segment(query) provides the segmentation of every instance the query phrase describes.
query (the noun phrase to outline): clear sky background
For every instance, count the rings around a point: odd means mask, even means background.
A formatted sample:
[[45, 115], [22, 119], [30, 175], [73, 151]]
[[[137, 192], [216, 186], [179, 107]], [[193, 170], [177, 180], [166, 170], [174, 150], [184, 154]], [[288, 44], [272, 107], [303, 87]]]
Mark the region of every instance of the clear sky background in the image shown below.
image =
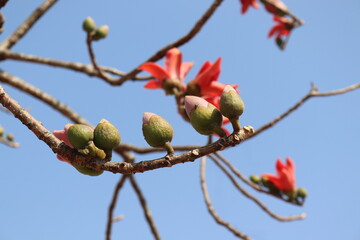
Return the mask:
[[[297, 111], [276, 126], [243, 144], [222, 152], [244, 175], [274, 173], [276, 158], [292, 157], [296, 165], [297, 185], [307, 188], [309, 196], [304, 207], [296, 207], [248, 189], [258, 197], [272, 210], [283, 216], [307, 213], [309, 217], [302, 221], [283, 223], [273, 219], [234, 189], [231, 183], [210, 160], [207, 165], [208, 188], [215, 208], [221, 216], [243, 232], [258, 240], [348, 239], [353, 240], [360, 239], [360, 192], [357, 185], [360, 165], [360, 109], [360, 90], [344, 95], [310, 100]], [[271, 16], [263, 8], [258, 10], [250, 9], [246, 15], [240, 15], [240, 3], [236, 0], [228, 0], [223, 3], [214, 16], [191, 42], [181, 47], [185, 61], [194, 61], [195, 65], [186, 81], [192, 80], [205, 60], [215, 61], [220, 55], [223, 59], [220, 82], [238, 84], [247, 109], [241, 119], [243, 125], [251, 125], [257, 128], [284, 112], [308, 92], [312, 81], [323, 91], [339, 89], [359, 82], [360, 76], [360, 0], [330, 1], [301, 1], [289, 0], [284, 3], [307, 24], [295, 30], [285, 51], [279, 51], [272, 40], [267, 39], [267, 34], [273, 23]], [[1, 160], [0, 187], [0, 239], [9, 240], [31, 239], [82, 239], [93, 240], [104, 239], [107, 210], [114, 187], [120, 176], [109, 173], [96, 177], [83, 176], [67, 164], [58, 161], [50, 149], [16, 119], [9, 115], [0, 112], [0, 124], [15, 135], [21, 146], [16, 150], [0, 144]], [[12, 50], [62, 60], [90, 63], [81, 26], [84, 17], [92, 16], [98, 25], [109, 24], [110, 32], [108, 38], [94, 44], [98, 62], [125, 71], [131, 70], [163, 46], [177, 39], [188, 31], [213, 1], [191, 1], [141, 0], [124, 1], [64, 0], [58, 2]], [[143, 112], [152, 112], [161, 115], [173, 125], [175, 133], [173, 144], [205, 144], [207, 138], [196, 133], [177, 113], [173, 98], [165, 96], [161, 90], [143, 90], [144, 82], [127, 82], [121, 87], [112, 87], [100, 80], [67, 70], [33, 64], [7, 61], [0, 63], [0, 68], [27, 81], [64, 102], [94, 124], [105, 117], [121, 130], [122, 142], [146, 146], [141, 130], [141, 119]], [[135, 175], [145, 195], [161, 235], [163, 239], [236, 239], [231, 233], [215, 223], [206, 210], [199, 185], [199, 159], [197, 161]], [[153, 239], [135, 194], [127, 183], [120, 195], [115, 215], [125, 215], [125, 219], [113, 225], [113, 239]], [[5, 90], [50, 130], [61, 129], [70, 121], [43, 103], [5, 84]], [[9, 1], [3, 12], [6, 18], [5, 31], [0, 37], [4, 39], [43, 1], [37, 0]], [[162, 157], [162, 153], [136, 157], [138, 161]], [[121, 161], [116, 155], [112, 161]]]

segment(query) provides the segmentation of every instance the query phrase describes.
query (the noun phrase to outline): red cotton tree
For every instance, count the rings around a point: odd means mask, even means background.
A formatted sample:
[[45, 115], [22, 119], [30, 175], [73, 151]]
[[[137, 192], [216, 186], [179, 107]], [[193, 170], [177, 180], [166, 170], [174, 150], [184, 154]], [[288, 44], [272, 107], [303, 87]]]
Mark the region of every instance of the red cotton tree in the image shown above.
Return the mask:
[[[3, 214], [4, 239], [9, 239], [12, 227], [25, 230], [13, 233], [14, 239], [39, 238], [31, 224], [37, 222], [46, 239], [209, 239], [303, 239], [301, 225], [274, 225], [263, 219], [268, 216], [281, 222], [308, 221], [305, 213], [284, 217], [272, 209], [280, 205], [286, 213], [320, 197], [311, 191], [316, 184], [331, 186], [331, 178], [314, 180], [316, 175], [306, 176], [306, 162], [317, 161], [326, 169], [326, 163], [315, 147], [337, 151], [319, 144], [328, 140], [339, 141], [334, 125], [331, 130], [333, 138], [320, 132], [322, 123], [332, 119], [324, 116], [316, 123], [315, 116], [324, 109], [317, 109], [310, 113], [294, 113], [309, 100], [333, 96], [358, 94], [354, 97], [358, 102], [360, 83], [335, 85], [327, 91], [321, 91], [315, 86], [317, 79], [310, 78], [316, 71], [310, 73], [305, 83], [290, 78], [303, 78], [310, 68], [301, 70], [302, 35], [308, 25], [279, 0], [249, 0], [231, 1], [215, 0], [202, 3], [160, 1], [120, 3], [105, 0], [103, 5], [96, 1], [70, 3], [54, 0], [37, 1], [37, 8], [32, 1], [18, 3], [0, 0], [0, 59], [2, 63], [0, 74], [0, 92], [1, 114], [0, 138], [4, 175], [4, 206], [11, 206]], [[356, 125], [359, 113], [355, 106], [350, 109], [356, 116], [351, 119], [338, 112], [337, 98], [328, 99], [330, 112], [343, 120], [350, 119], [349, 126]], [[295, 91], [297, 87], [307, 87], [310, 81], [315, 81], [305, 95]], [[282, 122], [291, 121], [296, 117], [296, 122], [287, 129], [280, 128]], [[252, 206], [259, 207], [267, 216], [260, 216]], [[10, 189], [18, 189], [20, 193], [12, 198]], [[260, 12], [265, 13], [269, 22], [260, 19]], [[250, 201], [236, 199], [239, 193]], [[266, 196], [276, 201], [265, 204]], [[9, 202], [14, 200], [19, 207], [15, 209]], [[139, 199], [140, 209], [134, 202], [133, 197]], [[317, 159], [304, 159], [312, 153]], [[299, 71], [291, 64], [296, 60]], [[30, 222], [28, 231], [23, 222]], [[205, 170], [208, 159], [212, 165]], [[111, 196], [111, 192], [116, 178], [117, 182]], [[122, 214], [115, 214], [116, 206]], [[96, 22], [108, 22], [106, 26]], [[26, 221], [21, 220], [22, 211]], [[278, 156], [287, 156], [284, 161]], [[28, 6], [34, 8], [30, 14]], [[261, 134], [264, 138], [253, 138]], [[264, 36], [260, 40], [256, 34]], [[27, 186], [19, 187], [20, 182]]]

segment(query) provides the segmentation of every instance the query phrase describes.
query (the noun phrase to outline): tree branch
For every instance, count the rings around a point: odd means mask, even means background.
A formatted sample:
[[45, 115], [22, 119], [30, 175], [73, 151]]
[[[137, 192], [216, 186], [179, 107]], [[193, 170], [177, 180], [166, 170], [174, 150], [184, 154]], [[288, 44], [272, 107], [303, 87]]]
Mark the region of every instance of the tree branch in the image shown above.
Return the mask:
[[[0, 60], [8, 59], [20, 61], [40, 64], [67, 69], [83, 73], [89, 76], [94, 77], [101, 77], [97, 71], [93, 66], [93, 65], [74, 62], [65, 61], [52, 59], [38, 56], [21, 53], [14, 52], [6, 49], [0, 49]], [[102, 66], [98, 67], [103, 71], [115, 75], [124, 77], [125, 73], [113, 68]], [[154, 78], [151, 76], [145, 76], [143, 77], [137, 77], [132, 80], [148, 80]]]
[[301, 106], [308, 100], [311, 98], [316, 97], [322, 97], [333, 96], [343, 94], [360, 88], [360, 81], [359, 83], [349, 86], [345, 88], [333, 91], [320, 93], [317, 87], [313, 86], [312, 87], [308, 94], [307, 94], [299, 101], [293, 106], [285, 112], [270, 122], [267, 123], [255, 131], [255, 133], [251, 136], [248, 139], [256, 136], [266, 130], [272, 127], [285, 118], [300, 107]]
[[236, 236], [242, 239], [248, 240], [252, 239], [246, 235], [242, 233], [234, 227], [229, 223], [220, 218], [220, 217], [216, 212], [211, 202], [206, 183], [206, 178], [205, 174], [206, 170], [205, 168], [206, 164], [206, 156], [205, 156], [201, 158], [200, 165], [200, 179], [201, 187], [203, 195], [208, 211], [213, 218], [218, 224], [223, 226], [226, 228]]
[[263, 189], [258, 185], [253, 183], [238, 170], [237, 169], [234, 165], [220, 154], [217, 152], [213, 154], [228, 167], [233, 173], [236, 176], [245, 183], [251, 187], [255, 190], [262, 193], [268, 194], [279, 199], [291, 204], [299, 206], [302, 206], [303, 204], [304, 203], [294, 202], [290, 201], [289, 199], [285, 199], [277, 195]]
[[129, 175], [130, 182], [138, 198], [140, 203], [143, 210], [144, 215], [149, 226], [151, 230], [152, 234], [156, 240], [160, 240], [161, 238], [154, 221], [150, 210], [146, 202], [146, 200], [142, 193], [142, 192], [136, 181], [134, 176], [133, 175]]
[[[151, 148], [139, 147], [134, 145], [128, 144], [120, 144], [118, 148], [124, 151], [130, 151], [135, 152], [139, 154], [144, 154], [156, 152], [165, 152], [167, 151], [163, 148]], [[174, 145], [172, 146], [175, 151], [189, 151], [193, 149], [201, 147], [202, 146], [197, 145], [193, 145], [175, 146]]]
[[[195, 24], [188, 33], [179, 39], [165, 46], [159, 50], [153, 55], [145, 61], [143, 62], [154, 62], [164, 57], [167, 51], [172, 48], [182, 46], [196, 36], [197, 32], [198, 34], [202, 28], [205, 24], [210, 18], [220, 5], [223, 1], [224, 0], [215, 0], [212, 4], [202, 16]], [[119, 85], [123, 84], [126, 80], [130, 79], [134, 79], [135, 77], [140, 71], [138, 68], [141, 64], [140, 65], [119, 79], [115, 84]]]
[[[1, 86], [0, 88], [0, 103], [9, 110], [41, 140], [45, 142], [52, 150], [54, 152], [68, 159], [73, 163], [86, 167], [98, 170], [104, 170], [116, 173], [129, 174], [157, 169], [157, 168], [170, 167], [176, 164], [188, 162], [217, 151], [223, 150], [228, 147], [237, 145], [257, 134], [251, 126], [246, 126], [239, 131], [234, 133], [228, 137], [222, 138], [211, 144], [177, 155], [171, 157], [167, 156], [159, 159], [137, 162], [138, 163], [120, 162], [106, 162], [109, 160], [98, 160], [82, 154], [64, 144], [54, 136], [35, 119], [29, 114], [5, 92]], [[311, 97], [316, 96], [330, 96], [339, 94], [354, 90], [360, 87], [360, 83], [338, 91], [323, 93], [311, 93]], [[270, 127], [282, 119], [293, 111], [306, 101], [308, 97], [307, 97], [286, 113], [276, 119], [264, 128], [259, 130], [260, 132]]]
[[259, 200], [253, 196], [249, 193], [243, 188], [241, 186], [225, 167], [212, 155], [208, 155], [214, 162], [226, 175], [237, 189], [245, 196], [254, 202], [270, 216], [279, 221], [288, 221], [301, 220], [305, 218], [307, 216], [304, 213], [298, 216], [293, 216], [285, 217], [279, 216], [271, 211]]
[[111, 202], [108, 209], [108, 214], [106, 232], [106, 240], [111, 240], [111, 235], [113, 220], [113, 214], [117, 201], [119, 193], [128, 177], [128, 175], [123, 175], [120, 179], [116, 185]]
[[8, 84], [34, 97], [47, 104], [67, 117], [74, 122], [83, 124], [91, 126], [91, 125], [87, 120], [83, 118], [66, 105], [61, 102], [50, 95], [37, 88], [15, 76], [0, 70], [0, 82]]
[[9, 49], [15, 45], [31, 28], [49, 9], [54, 4], [58, 1], [56, 0], [45, 0], [27, 19], [7, 38], [0, 44], [0, 49]]

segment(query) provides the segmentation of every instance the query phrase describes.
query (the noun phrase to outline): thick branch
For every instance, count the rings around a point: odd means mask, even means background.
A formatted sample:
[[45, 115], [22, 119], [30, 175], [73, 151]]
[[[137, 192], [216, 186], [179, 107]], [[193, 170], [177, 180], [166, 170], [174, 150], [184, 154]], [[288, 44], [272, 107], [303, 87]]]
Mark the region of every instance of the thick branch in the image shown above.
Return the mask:
[[133, 175], [129, 175], [130, 182], [138, 198], [140, 203], [143, 210], [144, 215], [149, 226], [154, 237], [154, 239], [159, 240], [161, 239], [160, 235], [158, 231], [154, 221], [150, 210], [146, 202], [146, 200], [142, 193], [142, 192]]
[[211, 155], [208, 156], [214, 161], [214, 162], [226, 175], [237, 189], [245, 196], [254, 202], [269, 215], [275, 219], [279, 221], [288, 221], [301, 220], [305, 218], [307, 214], [302, 214], [298, 216], [293, 216], [285, 217], [279, 216], [271, 211], [259, 200], [246, 191], [236, 180], [230, 173], [216, 158]]
[[[43, 140], [53, 151], [68, 159], [70, 159], [72, 163], [98, 170], [104, 170], [116, 173], [130, 174], [134, 173], [147, 171], [165, 167], [170, 167], [176, 164], [193, 161], [201, 157], [217, 151], [223, 150], [228, 147], [237, 145], [254, 135], [254, 131], [252, 127], [248, 126], [244, 127], [238, 132], [234, 133], [228, 137], [222, 138], [215, 142], [206, 146], [178, 155], [170, 157], [165, 157], [158, 159], [134, 163], [122, 162], [107, 162], [107, 160], [100, 161], [83, 155], [72, 149], [64, 144], [54, 136], [35, 119], [29, 114], [15, 101], [9, 97], [2, 87], [0, 87], [0, 103], [9, 110], [41, 140]], [[354, 90], [360, 87], [360, 83], [355, 85], [338, 91], [325, 93], [310, 93], [315, 96], [330, 96], [339, 94]], [[266, 128], [260, 131], [265, 130], [285, 117], [280, 116], [279, 119], [274, 119], [275, 123], [271, 124]], [[295, 110], [298, 106], [294, 109], [289, 112], [284, 114], [286, 115]]]
[[[158, 60], [165, 56], [166, 52], [170, 49], [176, 47], [182, 46], [196, 36], [197, 32], [198, 34], [202, 28], [205, 24], [210, 18], [220, 5], [223, 1], [224, 0], [215, 0], [212, 4], [202, 16], [195, 24], [189, 32], [185, 35], [179, 39], [165, 46], [159, 50], [153, 55], [145, 61], [143, 62], [153, 62]], [[139, 66], [134, 69], [118, 80], [116, 84], [120, 85], [129, 79], [134, 79], [136, 75], [136, 74], [140, 72], [138, 68], [141, 64]]]
[[42, 4], [42, 5], [37, 8], [17, 29], [7, 38], [0, 44], [0, 49], [5, 49], [3, 48], [9, 49], [17, 43], [31, 28], [49, 9], [51, 6], [57, 2], [57, 0], [45, 0]]
[[252, 240], [248, 236], [242, 233], [234, 227], [229, 223], [220, 218], [220, 217], [216, 212], [211, 202], [206, 183], [206, 178], [205, 174], [206, 170], [205, 166], [206, 164], [206, 157], [202, 157], [201, 159], [200, 166], [200, 179], [201, 187], [206, 205], [209, 213], [214, 219], [217, 223], [223, 226], [233, 233], [236, 236], [242, 239], [248, 240]]

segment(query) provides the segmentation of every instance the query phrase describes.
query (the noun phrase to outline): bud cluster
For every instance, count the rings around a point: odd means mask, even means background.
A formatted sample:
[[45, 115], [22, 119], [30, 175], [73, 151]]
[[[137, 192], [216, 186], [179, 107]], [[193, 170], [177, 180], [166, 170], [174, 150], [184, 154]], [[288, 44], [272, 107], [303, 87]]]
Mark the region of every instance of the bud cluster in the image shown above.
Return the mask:
[[83, 26], [82, 24], [83, 29], [91, 38], [91, 40], [97, 41], [101, 39], [103, 39], [107, 37], [109, 31], [109, 27], [107, 25], [103, 25], [96, 28], [96, 24], [94, 20], [90, 17], [87, 17], [83, 22]]
[[239, 118], [242, 114], [244, 110], [244, 104], [242, 100], [234, 88], [230, 85], [226, 85], [221, 96], [220, 101], [220, 110], [218, 109], [212, 104], [208, 102], [204, 99], [200, 97], [194, 96], [185, 96], [185, 106], [186, 112], [194, 129], [201, 134], [206, 135], [217, 134], [221, 137], [227, 136], [225, 132], [221, 127], [223, 122], [223, 116], [227, 117], [233, 125], [234, 133], [240, 130]]
[[[95, 158], [102, 159], [106, 158], [111, 159], [112, 149], [119, 145], [121, 139], [119, 131], [111, 123], [104, 119], [103, 119], [94, 129], [86, 125], [82, 124], [69, 124], [65, 126], [64, 130], [58, 131], [54, 131], [54, 135], [65, 142], [68, 146], [72, 147], [83, 154], [88, 155]], [[103, 171], [94, 170], [89, 168], [80, 166], [75, 164], [72, 164], [79, 172], [88, 175], [93, 176], [97, 176], [103, 173]], [[60, 156], [58, 156], [59, 159], [71, 163], [67, 160]]]
[[13, 134], [9, 133], [5, 134], [5, 130], [1, 125], [0, 128], [0, 139], [5, 140], [3, 141], [14, 142], [15, 138]]

